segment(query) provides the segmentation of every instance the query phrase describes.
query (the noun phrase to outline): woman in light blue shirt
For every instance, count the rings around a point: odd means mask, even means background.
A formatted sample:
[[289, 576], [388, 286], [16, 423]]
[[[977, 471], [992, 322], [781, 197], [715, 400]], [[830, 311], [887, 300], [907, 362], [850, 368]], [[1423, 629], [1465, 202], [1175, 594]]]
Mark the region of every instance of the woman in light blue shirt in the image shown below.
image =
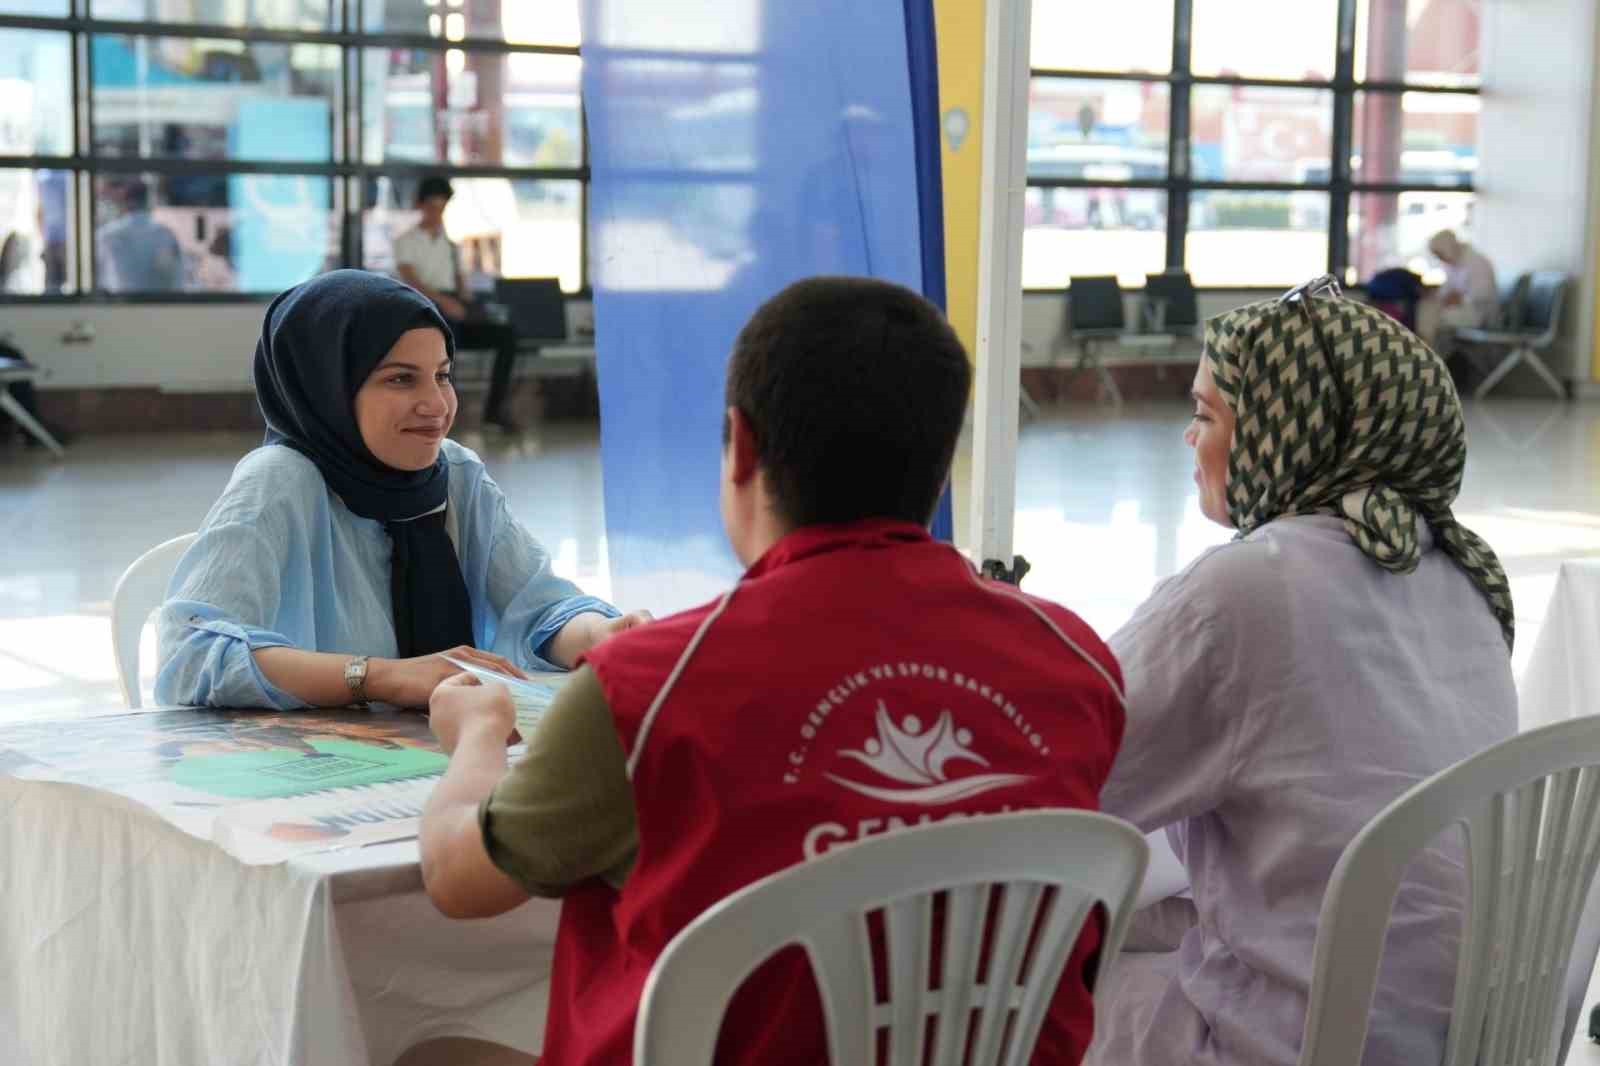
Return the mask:
[[547, 552], [510, 514], [503, 495], [473, 452], [445, 438], [456, 413], [450, 332], [431, 303], [408, 287], [379, 275], [346, 270], [320, 276], [277, 297], [267, 313], [255, 360], [256, 393], [268, 426], [265, 445], [244, 457], [177, 568], [159, 618], [160, 656], [155, 698], [164, 704], [291, 709], [371, 700], [422, 707], [437, 682], [459, 671], [440, 652], [501, 670], [566, 669], [592, 645], [648, 616], [625, 615], [553, 574]]

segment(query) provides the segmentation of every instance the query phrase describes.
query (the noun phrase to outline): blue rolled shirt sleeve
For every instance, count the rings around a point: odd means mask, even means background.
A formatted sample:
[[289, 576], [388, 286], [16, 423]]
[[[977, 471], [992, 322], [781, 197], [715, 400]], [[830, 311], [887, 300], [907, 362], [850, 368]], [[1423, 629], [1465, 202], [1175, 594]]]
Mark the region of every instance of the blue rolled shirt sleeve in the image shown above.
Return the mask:
[[162, 608], [160, 622], [164, 652], [155, 687], [156, 702], [167, 705], [300, 710], [311, 705], [273, 685], [262, 672], [252, 653], [263, 648], [295, 646], [282, 634], [232, 621], [214, 605], [188, 600], [169, 600]]
[[548, 552], [513, 517], [500, 499], [488, 573], [488, 598], [501, 615], [493, 650], [526, 670], [557, 671], [565, 669], [546, 658], [548, 642], [572, 619], [582, 613], [596, 613], [612, 619], [622, 613], [601, 599], [584, 594], [576, 584], [554, 573]]

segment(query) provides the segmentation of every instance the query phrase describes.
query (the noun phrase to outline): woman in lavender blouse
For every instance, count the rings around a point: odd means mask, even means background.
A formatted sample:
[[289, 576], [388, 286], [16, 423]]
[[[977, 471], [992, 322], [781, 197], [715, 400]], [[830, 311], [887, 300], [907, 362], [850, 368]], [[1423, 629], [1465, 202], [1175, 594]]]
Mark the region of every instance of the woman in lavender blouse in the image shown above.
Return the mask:
[[[1342, 299], [1330, 278], [1212, 319], [1194, 388], [1195, 416], [1187, 432], [1203, 513], [1239, 534], [1160, 586], [1110, 643], [1127, 677], [1128, 727], [1101, 804], [1147, 831], [1163, 829], [1188, 874], [1193, 898], [1167, 900], [1141, 913], [1111, 983], [1088, 1062], [1109, 1066], [1292, 1066], [1299, 1056], [1318, 915], [1330, 873], [1347, 843], [1378, 811], [1414, 783], [1515, 733], [1516, 703], [1509, 658], [1513, 620], [1507, 580], [1492, 550], [1451, 515], [1466, 456], [1460, 405], [1442, 361], [1415, 336], [1373, 309]], [[1448, 1022], [1465, 888], [1460, 837], [1452, 830], [1412, 863], [1395, 902], [1364, 1058], [1366, 1066], [1412, 1066], [1440, 1061]]]

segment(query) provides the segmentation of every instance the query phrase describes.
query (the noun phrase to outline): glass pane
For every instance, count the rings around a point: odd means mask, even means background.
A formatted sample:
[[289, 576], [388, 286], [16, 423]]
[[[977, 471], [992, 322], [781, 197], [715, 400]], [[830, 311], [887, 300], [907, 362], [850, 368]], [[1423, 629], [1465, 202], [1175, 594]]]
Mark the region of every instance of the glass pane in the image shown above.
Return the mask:
[[451, 41], [467, 38], [487, 38], [510, 43], [576, 47], [580, 42], [579, 25], [579, 0], [453, 0], [447, 6], [436, 0], [366, 0], [366, 29], [370, 32], [425, 35]]
[[1191, 176], [1198, 181], [1287, 182], [1327, 182], [1331, 174], [1333, 99], [1332, 91], [1208, 85], [1194, 87], [1192, 99]]
[[1356, 31], [1356, 78], [1366, 80], [1450, 86], [1477, 86], [1480, 82], [1480, 5], [1478, 1], [1443, 3], [1432, 0], [1358, 0]]
[[1168, 157], [1169, 88], [1165, 83], [1034, 78], [1031, 83], [1027, 163], [1029, 177], [1084, 178], [1111, 182], [1166, 177]]
[[94, 266], [96, 289], [116, 293], [228, 292], [270, 293], [280, 291], [338, 263], [338, 217], [332, 203], [329, 178], [287, 175], [242, 175], [102, 176], [95, 181], [95, 237]]
[[13, 295], [31, 295], [74, 292], [76, 272], [73, 233], [75, 216], [73, 208], [75, 185], [72, 173], [64, 170], [0, 169], [0, 280], [0, 291]]
[[1394, 267], [1407, 268], [1431, 284], [1443, 283], [1444, 269], [1429, 254], [1426, 246], [1433, 235], [1445, 229], [1453, 230], [1463, 242], [1471, 239], [1474, 198], [1472, 193], [1427, 190], [1401, 193], [1356, 193], [1349, 223], [1351, 257], [1349, 279], [1353, 283], [1371, 278], [1377, 272]]
[[0, 155], [68, 155], [72, 153], [71, 66], [69, 35], [60, 31], [0, 30]]
[[338, 108], [339, 48], [325, 45], [254, 43], [207, 39], [98, 36], [93, 38], [93, 148], [99, 154], [116, 157], [312, 162], [332, 160], [332, 121]]
[[458, 50], [366, 49], [363, 61], [364, 161], [373, 164], [395, 161], [531, 167], [578, 167], [582, 153], [579, 95], [580, 60], [573, 56], [537, 54], [486, 54]]
[[1029, 187], [1026, 191], [1023, 272], [1024, 288], [1058, 289], [1066, 287], [1072, 275], [1116, 273], [1125, 288], [1143, 287], [1146, 273], [1159, 273], [1165, 266], [1166, 191], [1145, 189]]
[[96, 18], [171, 23], [192, 23], [240, 28], [295, 29], [328, 31], [340, 29], [337, 0], [231, 0], [91, 0], [92, 15]]
[[1115, 18], [1104, 17], [1104, 12], [1075, 0], [1040, 0], [1032, 5], [1031, 64], [1034, 68], [1164, 74], [1170, 72], [1173, 47], [1174, 0], [1125, 0], [1117, 5]]
[[1289, 287], [1327, 271], [1329, 200], [1327, 192], [1302, 192], [1218, 190], [1192, 193], [1184, 259], [1197, 287]]
[[[452, 179], [454, 194], [444, 215], [445, 232], [459, 249], [461, 268], [472, 287], [491, 283], [495, 277], [559, 277], [566, 291], [577, 291], [581, 283], [580, 271], [582, 219], [580, 182], [572, 180], [516, 180], [504, 178], [456, 177]], [[387, 273], [394, 271], [393, 241], [416, 225], [418, 218], [414, 205], [417, 180], [380, 177], [368, 181], [363, 219], [364, 268]]]
[[1194, 0], [1191, 69], [1197, 75], [1331, 81], [1335, 70], [1338, 0]]
[[70, 0], [0, 0], [0, 14], [45, 17], [67, 17], [70, 13]]
[[1401, 94], [1366, 92], [1357, 94], [1354, 105], [1352, 174], [1357, 182], [1421, 184], [1443, 186], [1471, 185], [1477, 168], [1480, 98], [1474, 95], [1410, 92]]

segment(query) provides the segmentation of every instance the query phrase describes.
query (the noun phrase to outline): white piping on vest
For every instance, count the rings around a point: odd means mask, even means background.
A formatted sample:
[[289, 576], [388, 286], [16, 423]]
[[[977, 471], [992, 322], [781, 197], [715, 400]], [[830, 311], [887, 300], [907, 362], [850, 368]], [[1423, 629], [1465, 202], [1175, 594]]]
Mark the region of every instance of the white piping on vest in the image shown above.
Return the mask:
[[1126, 712], [1127, 708], [1124, 693], [1108, 671], [1092, 656], [1087, 653], [1060, 628], [1051, 617], [1017, 588], [1014, 592], [1014, 587], [1000, 582], [982, 579], [963, 555], [961, 559], [963, 568], [971, 579], [982, 589], [1007, 598], [1024, 606], [1040, 619], [1058, 638], [1075, 652], [1105, 680]]
[[718, 604], [697, 629], [644, 715], [633, 749], [627, 764], [627, 774], [631, 781], [654, 720], [662, 708], [666, 699], [711, 625], [725, 609], [737, 589], [737, 585], [726, 593]]

